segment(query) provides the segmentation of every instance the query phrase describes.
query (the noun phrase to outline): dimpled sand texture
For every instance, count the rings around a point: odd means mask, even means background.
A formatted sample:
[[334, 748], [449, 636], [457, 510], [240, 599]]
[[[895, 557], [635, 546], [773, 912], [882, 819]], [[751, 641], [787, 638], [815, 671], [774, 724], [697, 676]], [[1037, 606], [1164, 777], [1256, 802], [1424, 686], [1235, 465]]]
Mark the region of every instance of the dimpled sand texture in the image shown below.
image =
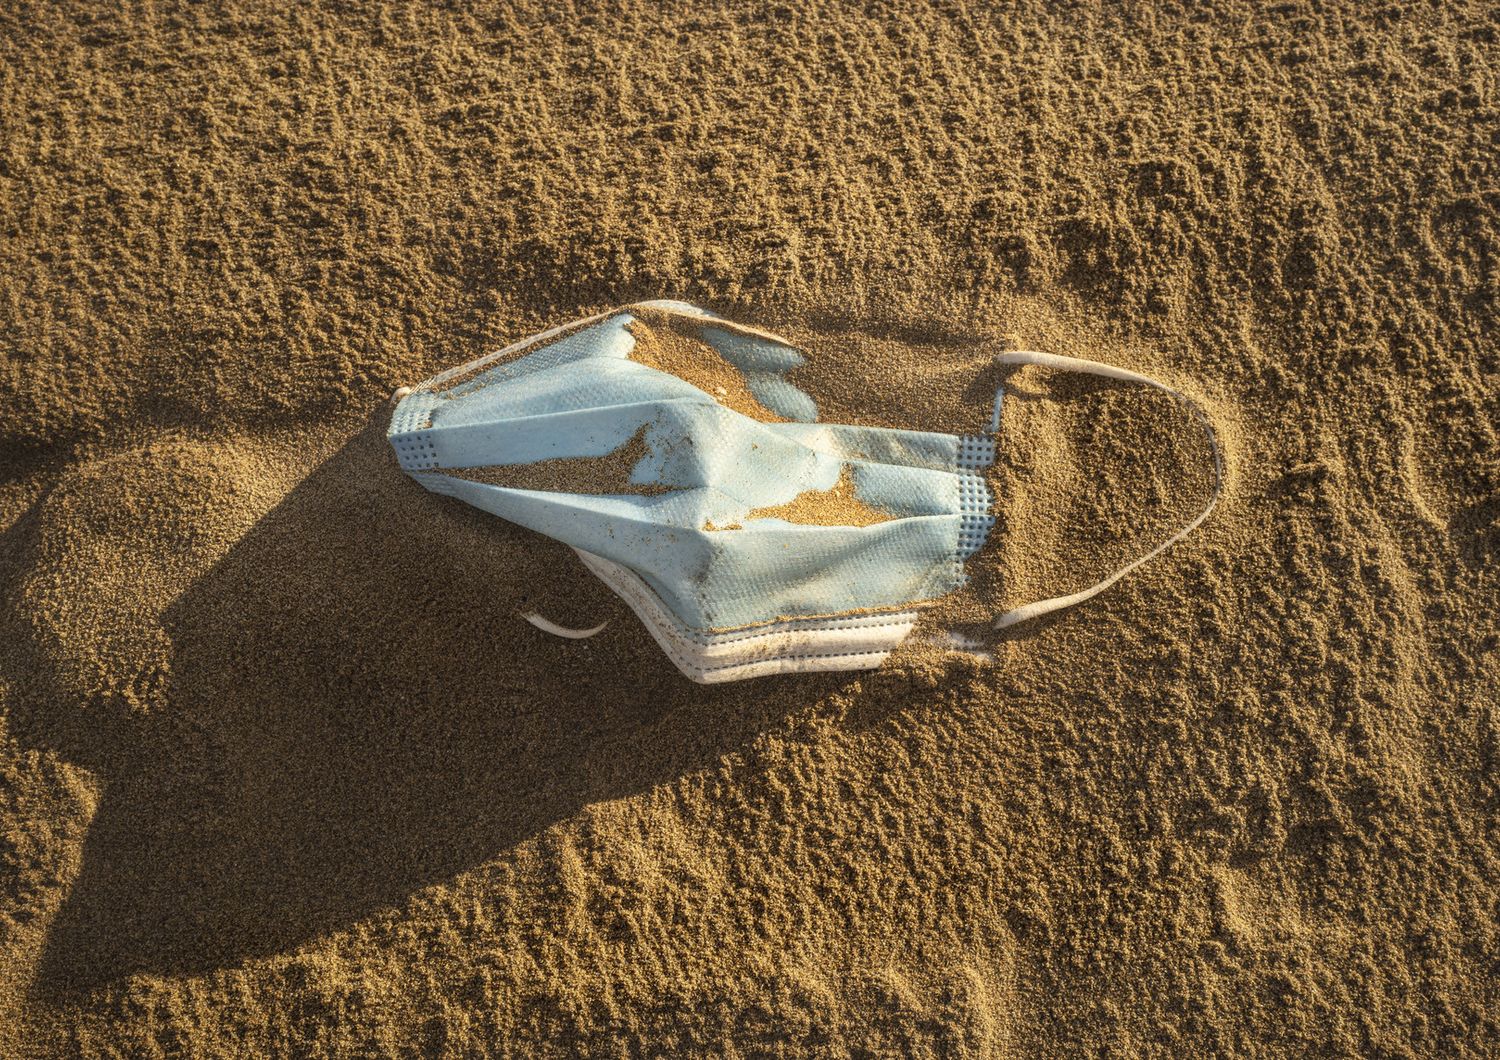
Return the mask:
[[[1500, 463], [1498, 14], [1482, 2], [1115, 3], [338, 3], [10, 2], [0, 16], [0, 1056], [1494, 1056], [1498, 1054]], [[954, 593], [879, 670], [692, 685], [570, 550], [412, 483], [384, 441], [389, 394], [553, 325], [652, 297], [682, 299], [786, 337], [808, 356], [788, 377], [826, 421], [983, 435], [998, 381], [1007, 387], [991, 489], [996, 522]], [[990, 362], [1005, 347], [1088, 357], [1159, 377], [1203, 404], [1226, 447], [1225, 498], [1200, 531], [1084, 607], [996, 635], [987, 618], [1019, 603], [1078, 590], [1161, 540], [1203, 505], [1214, 471], [1198, 425], [1163, 393]], [[587, 642], [553, 639], [522, 621], [521, 610], [576, 628], [611, 623]]]

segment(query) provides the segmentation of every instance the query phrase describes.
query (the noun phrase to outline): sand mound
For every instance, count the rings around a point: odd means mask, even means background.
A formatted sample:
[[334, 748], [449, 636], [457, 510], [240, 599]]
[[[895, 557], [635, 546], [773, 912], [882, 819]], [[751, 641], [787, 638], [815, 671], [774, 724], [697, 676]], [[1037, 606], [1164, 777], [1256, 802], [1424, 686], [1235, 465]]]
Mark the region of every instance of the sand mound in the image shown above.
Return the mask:
[[25, 692], [100, 714], [149, 712], [162, 708], [168, 699], [170, 642], [160, 622], [165, 607], [220, 558], [278, 500], [288, 468], [248, 437], [205, 442], [167, 439], [80, 463], [64, 472], [17, 530], [28, 556], [9, 600], [19, 637], [28, 639], [31, 656], [43, 664], [56, 688], [26, 687]]

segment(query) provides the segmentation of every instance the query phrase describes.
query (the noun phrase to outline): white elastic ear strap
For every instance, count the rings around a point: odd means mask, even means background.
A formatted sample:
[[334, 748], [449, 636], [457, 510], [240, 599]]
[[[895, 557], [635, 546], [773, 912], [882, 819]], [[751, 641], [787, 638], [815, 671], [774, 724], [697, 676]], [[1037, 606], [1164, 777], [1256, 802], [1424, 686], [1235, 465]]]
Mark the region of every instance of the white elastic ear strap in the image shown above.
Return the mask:
[[1003, 628], [1075, 605], [1091, 598], [1108, 588], [1124, 576], [1163, 552], [1199, 526], [1213, 510], [1221, 494], [1223, 478], [1222, 458], [1215, 431], [1209, 419], [1198, 405], [1181, 392], [1147, 376], [1122, 368], [1083, 359], [1030, 351], [1015, 351], [998, 354], [996, 362], [1003, 365], [1034, 365], [1061, 370], [1092, 374], [1122, 381], [1145, 384], [1170, 394], [1185, 406], [1203, 426], [1213, 452], [1215, 482], [1213, 494], [1206, 507], [1193, 519], [1160, 545], [1094, 585], [1076, 593], [1035, 602], [1005, 612], [995, 620], [995, 629]]

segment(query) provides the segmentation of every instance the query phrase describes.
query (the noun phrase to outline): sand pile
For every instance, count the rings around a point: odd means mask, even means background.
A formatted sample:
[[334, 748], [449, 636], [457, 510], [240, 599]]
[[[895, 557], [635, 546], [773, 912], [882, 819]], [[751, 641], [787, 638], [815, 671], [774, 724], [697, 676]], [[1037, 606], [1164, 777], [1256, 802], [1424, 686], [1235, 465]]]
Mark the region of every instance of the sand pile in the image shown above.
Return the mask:
[[[1491, 1055], [1499, 1049], [1500, 436], [1496, 13], [1487, 5], [1293, 3], [1186, 10], [882, 5], [564, 8], [66, 4], [0, 11], [0, 955], [0, 1055], [1019, 1055], [1109, 1052]], [[423, 490], [401, 474], [382, 441], [387, 393], [549, 325], [645, 297], [680, 297], [788, 336], [812, 355], [793, 377], [828, 420], [967, 432], [987, 421], [1001, 347], [1104, 359], [1161, 377], [1199, 398], [1222, 428], [1229, 488], [1209, 524], [1150, 568], [1081, 609], [983, 642], [990, 659], [906, 650], [880, 671], [692, 686], [564, 548]], [[1162, 394], [1029, 369], [1014, 375], [995, 483], [1001, 526], [941, 620], [982, 637], [986, 613], [1092, 583], [1198, 509], [1213, 474], [1197, 425]], [[566, 625], [612, 624], [592, 641], [560, 643], [515, 617], [533, 608]]]

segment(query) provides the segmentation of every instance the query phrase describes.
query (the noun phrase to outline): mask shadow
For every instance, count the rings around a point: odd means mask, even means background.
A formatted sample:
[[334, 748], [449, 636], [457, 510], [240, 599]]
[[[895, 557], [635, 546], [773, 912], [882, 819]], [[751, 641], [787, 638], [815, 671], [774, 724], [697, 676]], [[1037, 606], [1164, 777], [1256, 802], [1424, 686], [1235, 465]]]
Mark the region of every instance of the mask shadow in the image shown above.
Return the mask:
[[[638, 793], [704, 767], [781, 721], [788, 706], [839, 688], [843, 675], [811, 675], [769, 697], [752, 682], [705, 689], [678, 675], [630, 613], [560, 545], [420, 488], [400, 472], [383, 439], [383, 414], [310, 474], [168, 608], [163, 622], [172, 642], [168, 704], [110, 753], [103, 794], [83, 845], [81, 869], [50, 930], [38, 981], [41, 993], [68, 996], [134, 972], [194, 974], [277, 953], [400, 904], [414, 892], [486, 862], [596, 801]], [[515, 612], [539, 604], [564, 620], [584, 609], [612, 621], [606, 633], [588, 642], [559, 641], [530, 628]]]

